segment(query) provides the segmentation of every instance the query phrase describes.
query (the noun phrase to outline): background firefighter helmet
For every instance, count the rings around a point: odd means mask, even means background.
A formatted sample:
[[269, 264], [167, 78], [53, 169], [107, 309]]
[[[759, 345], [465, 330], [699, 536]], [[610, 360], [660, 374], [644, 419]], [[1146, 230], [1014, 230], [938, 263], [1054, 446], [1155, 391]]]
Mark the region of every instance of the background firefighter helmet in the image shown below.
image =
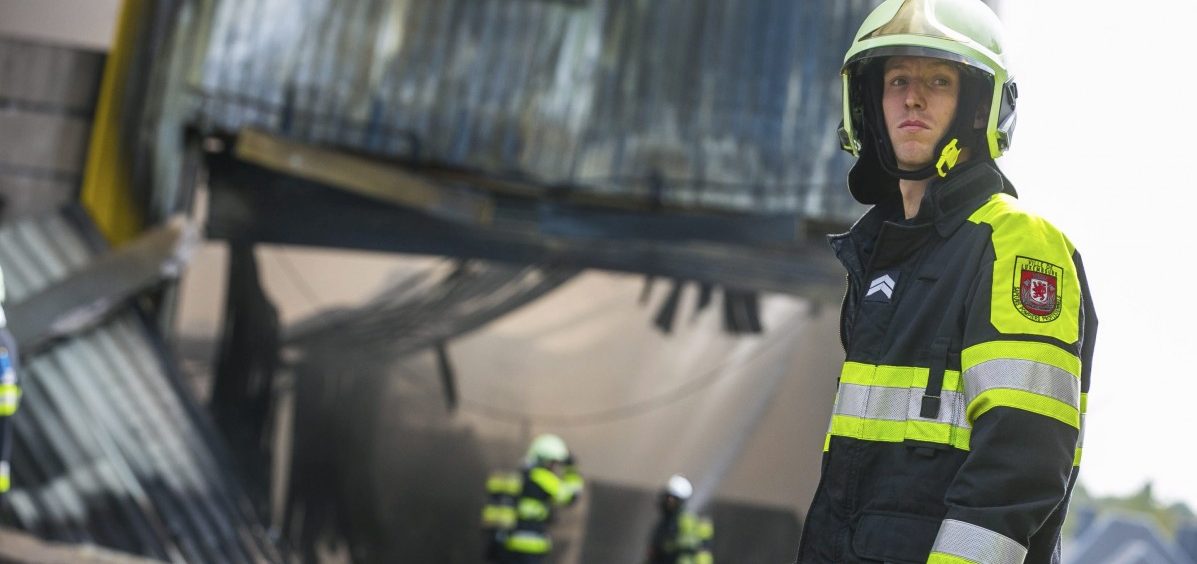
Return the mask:
[[543, 434], [536, 437], [529, 446], [525, 461], [529, 465], [543, 465], [553, 462], [565, 463], [570, 457], [569, 451], [563, 439], [553, 434]]
[[665, 493], [682, 501], [688, 500], [693, 493], [693, 488], [691, 482], [686, 478], [679, 474], [674, 474], [669, 479], [666, 486]]
[[[879, 93], [872, 93], [867, 80], [888, 56], [924, 56], [952, 61], [962, 66], [962, 104], [952, 127], [939, 144], [937, 154], [958, 135], [961, 147], [974, 142], [959, 129], [972, 127], [972, 113], [964, 110], [974, 97], [986, 103], [988, 110], [984, 131], [974, 148], [974, 156], [999, 157], [1009, 148], [1016, 120], [1015, 105], [1017, 89], [1010, 73], [1003, 48], [1001, 23], [991, 9], [979, 0], [886, 0], [865, 19], [845, 56], [841, 74], [843, 85], [843, 119], [839, 133], [841, 147], [859, 158], [848, 179], [855, 199], [867, 204], [876, 204], [896, 188], [896, 176], [907, 178], [926, 178], [937, 172], [937, 163], [905, 175], [894, 171], [895, 166], [882, 164], [892, 159], [892, 151], [880, 112]], [[978, 77], [982, 80], [969, 81], [966, 77]]]

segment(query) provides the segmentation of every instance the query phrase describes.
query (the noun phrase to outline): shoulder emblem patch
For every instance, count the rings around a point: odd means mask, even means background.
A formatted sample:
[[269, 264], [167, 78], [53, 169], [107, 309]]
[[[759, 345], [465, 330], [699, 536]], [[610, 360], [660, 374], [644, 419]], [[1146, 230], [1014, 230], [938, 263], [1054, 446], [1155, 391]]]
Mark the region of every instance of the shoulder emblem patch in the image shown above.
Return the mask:
[[1050, 263], [1030, 258], [1020, 256], [1016, 258], [1014, 272], [1014, 286], [1012, 294], [1014, 307], [1025, 317], [1036, 322], [1046, 323], [1057, 319], [1061, 313], [1061, 302], [1058, 283], [1063, 274], [1063, 269]]

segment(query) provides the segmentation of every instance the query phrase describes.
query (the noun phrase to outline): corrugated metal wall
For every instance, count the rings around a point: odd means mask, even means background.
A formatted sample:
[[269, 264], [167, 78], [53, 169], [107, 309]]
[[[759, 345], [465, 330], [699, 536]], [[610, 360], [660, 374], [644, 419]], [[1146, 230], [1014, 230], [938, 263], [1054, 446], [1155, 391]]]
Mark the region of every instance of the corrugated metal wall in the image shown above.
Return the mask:
[[234, 131], [250, 124], [311, 142], [477, 169], [493, 175], [529, 177], [554, 185], [571, 184], [591, 193], [649, 197], [654, 174], [665, 180], [665, 204], [756, 213], [799, 212], [832, 219], [849, 219], [859, 211], [843, 188], [849, 157], [838, 149], [834, 132], [840, 116], [839, 64], [855, 30], [877, 0], [802, 1], [784, 0], [588, 0], [573, 2], [538, 0], [236, 0], [202, 0], [186, 31], [201, 37], [189, 80], [198, 122], [210, 130]]
[[[46, 539], [71, 542], [90, 542], [141, 555], [174, 561], [246, 562], [278, 559], [260, 524], [253, 515], [227, 463], [221, 461], [221, 445], [192, 400], [167, 373], [167, 362], [147, 323], [131, 308], [102, 325], [22, 359], [23, 405], [14, 417], [13, 489], [8, 495], [5, 519]], [[0, 263], [5, 275], [10, 303], [17, 303], [84, 266], [97, 253], [86, 237], [86, 220], [78, 213], [68, 216], [54, 214], [7, 223], [0, 231]]]

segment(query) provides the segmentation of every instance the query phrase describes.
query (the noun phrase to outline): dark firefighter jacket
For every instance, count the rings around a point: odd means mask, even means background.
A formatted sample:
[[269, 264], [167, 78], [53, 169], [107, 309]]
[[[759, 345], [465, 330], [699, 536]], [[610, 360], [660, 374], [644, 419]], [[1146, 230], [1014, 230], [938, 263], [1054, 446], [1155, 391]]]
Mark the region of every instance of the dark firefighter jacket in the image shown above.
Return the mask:
[[567, 465], [561, 477], [541, 465], [528, 468], [523, 472], [520, 493], [516, 503], [516, 525], [506, 540], [505, 546], [508, 551], [521, 554], [548, 554], [551, 549], [551, 542], [547, 534], [548, 526], [552, 520], [554, 508], [574, 503], [581, 492], [584, 484], [582, 477], [572, 465]]
[[654, 528], [647, 559], [648, 564], [711, 564], [713, 560], [712, 550], [713, 524], [709, 518], [701, 517], [684, 510], [664, 512]]
[[848, 270], [848, 287], [841, 315], [841, 336], [846, 354], [823, 456], [821, 480], [808, 515], [798, 554], [799, 563], [910, 562], [1042, 563], [1059, 561], [1059, 532], [1079, 466], [1082, 432], [1096, 322], [1080, 257], [1068, 239], [1045, 220], [1020, 208], [1014, 189], [991, 161], [974, 161], [955, 168], [945, 180], [931, 182], [916, 218], [905, 222], [899, 199], [873, 207], [848, 233], [830, 238], [833, 248]]
[[[11, 418], [18, 408], [21, 392], [17, 376], [17, 350], [15, 341], [7, 328], [3, 307], [0, 305], [0, 497], [10, 488], [10, 467], [9, 456], [12, 449], [12, 427]], [[4, 291], [3, 274], [0, 272], [0, 304], [4, 299]]]

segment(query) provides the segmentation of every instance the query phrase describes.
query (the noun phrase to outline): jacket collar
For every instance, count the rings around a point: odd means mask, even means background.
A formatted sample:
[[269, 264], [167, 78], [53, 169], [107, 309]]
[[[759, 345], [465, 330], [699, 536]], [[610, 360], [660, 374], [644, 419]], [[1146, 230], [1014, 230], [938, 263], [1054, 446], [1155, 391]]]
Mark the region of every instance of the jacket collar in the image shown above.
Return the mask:
[[1010, 182], [992, 160], [980, 160], [964, 163], [949, 173], [948, 177], [939, 181], [934, 181], [929, 185], [921, 203], [919, 213], [914, 219], [914, 223], [931, 222], [940, 236], [946, 238], [955, 232], [975, 210], [992, 196], [1000, 192], [1017, 197], [1017, 193]]
[[[976, 209], [996, 193], [1003, 192], [1016, 197], [1017, 193], [1010, 182], [991, 159], [965, 162], [952, 170], [946, 178], [931, 182], [920, 206], [920, 211], [910, 225], [899, 230], [921, 231], [931, 226], [943, 239], [951, 236]], [[903, 218], [903, 205], [895, 192], [872, 207], [845, 233], [827, 236], [837, 256], [850, 271], [863, 272], [865, 258], [871, 255], [879, 233], [886, 222], [900, 222]]]

